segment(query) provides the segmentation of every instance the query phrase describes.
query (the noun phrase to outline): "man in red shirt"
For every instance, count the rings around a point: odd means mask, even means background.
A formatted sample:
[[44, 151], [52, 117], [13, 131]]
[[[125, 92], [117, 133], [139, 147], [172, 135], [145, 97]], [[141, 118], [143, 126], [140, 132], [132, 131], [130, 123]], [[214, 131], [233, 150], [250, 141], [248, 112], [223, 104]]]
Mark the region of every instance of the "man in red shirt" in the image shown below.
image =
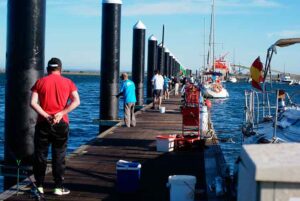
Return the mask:
[[52, 174], [54, 178], [55, 185], [54, 194], [61, 195], [70, 194], [69, 190], [63, 187], [64, 174], [65, 170], [65, 160], [67, 143], [69, 131], [69, 120], [67, 114], [76, 108], [80, 104], [80, 100], [77, 88], [73, 82], [69, 79], [64, 77], [61, 75], [62, 65], [61, 61], [57, 58], [53, 58], [49, 60], [47, 69], [48, 75], [38, 80], [37, 81], [32, 88], [31, 106], [38, 114], [38, 118], [35, 130], [35, 148], [33, 170], [36, 181], [37, 190], [42, 194], [44, 193], [43, 187], [47, 163], [48, 149], [50, 144], [52, 144]]

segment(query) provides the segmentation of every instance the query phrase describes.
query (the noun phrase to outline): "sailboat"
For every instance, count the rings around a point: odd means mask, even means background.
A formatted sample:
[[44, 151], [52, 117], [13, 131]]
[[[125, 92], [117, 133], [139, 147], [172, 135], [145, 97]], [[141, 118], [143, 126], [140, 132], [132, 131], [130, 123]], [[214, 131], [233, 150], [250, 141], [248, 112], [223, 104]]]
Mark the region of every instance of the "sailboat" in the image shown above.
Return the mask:
[[283, 90], [277, 89], [275, 92], [272, 88], [272, 84], [271, 82], [267, 90], [266, 79], [269, 73], [270, 79], [268, 80], [272, 81], [271, 66], [271, 62], [273, 54], [276, 53], [276, 47], [284, 47], [296, 44], [300, 44], [300, 38], [290, 38], [286, 39], [281, 39], [277, 41], [268, 49], [264, 71], [264, 76], [261, 78], [264, 80], [262, 88], [259, 84], [261, 92], [252, 90], [250, 91], [245, 91], [245, 121], [242, 128], [243, 138], [243, 143], [247, 144], [251, 144], [255, 143], [259, 144], [264, 143], [273, 143], [300, 142], [300, 105], [295, 103], [291, 98], [293, 97]]
[[229, 97], [229, 93], [228, 92], [225, 88], [222, 83], [224, 79], [224, 78], [223, 74], [219, 71], [217, 73], [216, 69], [216, 65], [221, 65], [220, 60], [215, 60], [215, 52], [214, 48], [215, 44], [214, 23], [214, 0], [212, 0], [212, 6], [211, 23], [209, 40], [209, 44], [208, 61], [208, 65], [210, 65], [212, 69], [207, 71], [203, 72], [202, 86], [201, 88], [203, 96], [207, 98], [225, 98]]

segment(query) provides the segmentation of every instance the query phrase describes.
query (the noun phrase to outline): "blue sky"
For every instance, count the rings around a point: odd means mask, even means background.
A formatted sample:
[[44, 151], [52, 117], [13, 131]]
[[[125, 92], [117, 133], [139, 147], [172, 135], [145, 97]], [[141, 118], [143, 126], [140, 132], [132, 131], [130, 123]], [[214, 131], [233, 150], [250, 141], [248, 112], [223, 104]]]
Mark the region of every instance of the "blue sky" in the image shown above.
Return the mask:
[[[229, 52], [226, 57], [229, 61], [246, 66], [250, 66], [257, 56], [261, 56], [264, 63], [267, 48], [279, 38], [300, 37], [299, 11], [300, 7], [300, 0], [215, 0], [216, 23], [215, 27], [216, 43], [215, 51], [217, 56]], [[134, 24], [141, 19], [147, 28], [146, 33], [146, 43], [152, 33], [160, 42], [162, 25], [165, 24], [165, 43], [167, 47], [185, 67], [195, 70], [203, 65], [204, 18], [206, 23], [206, 42], [208, 42], [208, 35], [211, 6], [211, 0], [123, 0], [122, 8], [121, 51], [120, 66], [122, 70], [131, 70], [132, 54], [132, 33]], [[53, 56], [61, 57], [65, 69], [88, 70], [100, 70], [101, 30], [101, 22], [102, 0], [47, 0], [46, 33], [46, 61]], [[274, 56], [272, 66], [276, 69], [283, 71], [284, 67], [290, 72], [300, 74], [299, 63], [296, 58], [300, 53], [300, 44], [290, 47], [278, 49], [278, 54]], [[0, 68], [5, 66], [7, 10], [7, 0], [0, 0]]]

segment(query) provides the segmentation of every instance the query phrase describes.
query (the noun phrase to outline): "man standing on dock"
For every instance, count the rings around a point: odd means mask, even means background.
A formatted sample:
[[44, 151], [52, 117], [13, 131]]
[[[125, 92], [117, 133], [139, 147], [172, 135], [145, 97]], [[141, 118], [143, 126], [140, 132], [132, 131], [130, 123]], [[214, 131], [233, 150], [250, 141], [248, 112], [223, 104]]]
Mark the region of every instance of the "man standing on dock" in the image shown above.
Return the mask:
[[128, 127], [135, 127], [136, 125], [136, 121], [134, 111], [136, 101], [135, 86], [134, 82], [128, 79], [128, 74], [126, 73], [122, 73], [121, 77], [122, 81], [120, 92], [117, 96], [118, 97], [122, 95], [123, 95], [124, 99], [124, 117], [125, 125]]
[[155, 74], [152, 79], [152, 84], [154, 88], [153, 93], [153, 107], [151, 108], [155, 109], [155, 104], [158, 102], [159, 109], [161, 107], [162, 99], [163, 92], [164, 80], [163, 76], [160, 73], [158, 69], [157, 71], [156, 69]]
[[35, 148], [33, 170], [36, 182], [37, 190], [41, 194], [45, 193], [43, 187], [47, 163], [48, 149], [50, 144], [52, 144], [52, 172], [55, 184], [54, 194], [59, 195], [65, 195], [70, 193], [70, 191], [63, 187], [64, 174], [65, 170], [65, 160], [68, 136], [69, 134], [69, 120], [67, 114], [79, 106], [80, 100], [77, 88], [71, 80], [61, 76], [62, 64], [59, 58], [52, 58], [48, 63], [47, 71], [48, 75], [38, 80], [32, 88], [31, 106], [38, 114], [38, 118], [35, 130]]

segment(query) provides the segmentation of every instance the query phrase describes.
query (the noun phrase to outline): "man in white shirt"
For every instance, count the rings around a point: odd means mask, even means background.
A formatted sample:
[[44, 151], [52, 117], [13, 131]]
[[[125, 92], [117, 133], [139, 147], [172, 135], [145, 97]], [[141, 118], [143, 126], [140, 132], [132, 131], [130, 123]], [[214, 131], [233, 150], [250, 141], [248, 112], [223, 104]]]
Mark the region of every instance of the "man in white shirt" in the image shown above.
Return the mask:
[[162, 75], [160, 73], [158, 69], [157, 71], [156, 69], [155, 74], [152, 79], [152, 84], [154, 89], [153, 92], [153, 109], [155, 109], [155, 104], [158, 102], [159, 109], [161, 107], [163, 91], [164, 79]]

